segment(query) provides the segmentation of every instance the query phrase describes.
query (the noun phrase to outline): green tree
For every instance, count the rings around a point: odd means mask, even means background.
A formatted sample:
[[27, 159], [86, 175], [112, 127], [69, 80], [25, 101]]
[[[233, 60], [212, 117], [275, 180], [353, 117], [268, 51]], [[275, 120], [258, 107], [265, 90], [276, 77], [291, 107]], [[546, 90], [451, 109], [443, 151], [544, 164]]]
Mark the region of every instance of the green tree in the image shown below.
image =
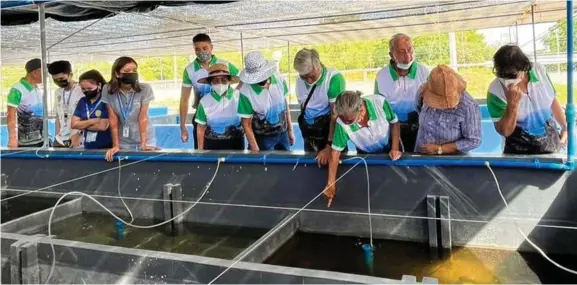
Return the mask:
[[[555, 53], [559, 52], [560, 53], [565, 53], [567, 50], [567, 24], [566, 20], [558, 21], [558, 24], [550, 28], [550, 32], [547, 36], [544, 41], [547, 46], [551, 52]], [[575, 38], [577, 35], [577, 25], [574, 21], [573, 29], [574, 33], [573, 34], [573, 43], [575, 46]], [[559, 49], [557, 43], [557, 34], [558, 38]], [[555, 29], [557, 29], [557, 33], [555, 33]]]

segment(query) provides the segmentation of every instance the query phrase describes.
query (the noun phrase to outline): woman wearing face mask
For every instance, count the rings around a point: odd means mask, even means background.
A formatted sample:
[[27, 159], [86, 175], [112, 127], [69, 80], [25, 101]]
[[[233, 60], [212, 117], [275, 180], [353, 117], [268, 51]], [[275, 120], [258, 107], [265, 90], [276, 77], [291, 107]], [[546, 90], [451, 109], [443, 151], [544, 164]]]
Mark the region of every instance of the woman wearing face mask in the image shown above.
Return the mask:
[[112, 161], [113, 157], [120, 149], [131, 150], [137, 149], [146, 151], [157, 150], [154, 130], [148, 116], [149, 103], [154, 100], [154, 96], [152, 88], [147, 84], [138, 82], [138, 66], [134, 59], [127, 57], [120, 57], [113, 63], [111, 74], [111, 79], [108, 85], [105, 85], [102, 90], [102, 101], [107, 104], [113, 147], [106, 152], [106, 161]]
[[338, 118], [333, 138], [331, 156], [329, 160], [328, 180], [324, 194], [328, 199], [328, 207], [330, 207], [333, 198], [336, 192], [336, 179], [341, 151], [346, 147], [349, 141], [353, 142], [357, 148], [357, 152], [362, 154], [369, 153], [387, 153], [392, 160], [396, 160], [400, 158], [402, 153], [399, 148], [400, 136], [400, 131], [398, 119], [391, 107], [383, 96], [377, 95], [370, 95], [364, 96], [358, 91], [345, 91], [335, 100], [335, 113]]
[[248, 141], [249, 147], [252, 151], [266, 150], [289, 150], [294, 141], [294, 135], [293, 133], [288, 102], [288, 88], [285, 81], [276, 73], [276, 64], [270, 61], [267, 61], [262, 53], [255, 51], [247, 54], [244, 60], [245, 68], [240, 74], [240, 79], [243, 84], [240, 89], [240, 97], [238, 111], [239, 115], [242, 119], [242, 125]]
[[[506, 138], [505, 143], [504, 153], [515, 154], [533, 154], [554, 153], [559, 151], [562, 145], [566, 144], [567, 138], [567, 124], [562, 107], [557, 99], [555, 90], [547, 74], [545, 67], [538, 63], [531, 63], [528, 58], [517, 45], [507, 45], [500, 48], [494, 55], [494, 72], [497, 78], [490, 84], [487, 98], [488, 110], [495, 123], [496, 131]], [[557, 128], [556, 121], [560, 126], [560, 133]]]
[[106, 105], [101, 102], [101, 91], [106, 82], [102, 75], [97, 70], [91, 70], [82, 74], [79, 78], [79, 85], [82, 91], [85, 96], [79, 100], [73, 115], [71, 127], [74, 129], [83, 131], [84, 148], [89, 149], [100, 149], [112, 147], [112, 140], [109, 129], [108, 111]]
[[230, 74], [227, 64], [215, 64], [210, 67], [208, 71], [208, 76], [199, 80], [199, 83], [210, 84], [212, 90], [209, 96], [204, 96], [200, 101], [196, 115], [195, 120], [198, 125], [197, 129], [198, 149], [217, 150], [244, 150], [245, 146], [244, 138], [244, 134], [242, 130], [240, 118], [237, 113], [239, 99], [239, 95], [230, 86], [231, 83], [238, 83], [238, 77]]

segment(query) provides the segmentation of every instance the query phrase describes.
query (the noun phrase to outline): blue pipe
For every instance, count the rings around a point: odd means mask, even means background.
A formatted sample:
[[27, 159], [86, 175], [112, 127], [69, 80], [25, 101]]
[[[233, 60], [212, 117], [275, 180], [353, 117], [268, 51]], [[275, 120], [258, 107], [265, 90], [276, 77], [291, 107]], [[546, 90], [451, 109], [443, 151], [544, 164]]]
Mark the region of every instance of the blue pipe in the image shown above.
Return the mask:
[[[569, 171], [574, 169], [574, 165], [552, 162], [541, 162], [537, 157], [530, 161], [510, 159], [508, 160], [501, 159], [479, 158], [474, 157], [458, 159], [447, 157], [442, 157], [425, 159], [417, 157], [412, 157], [408, 158], [403, 158], [397, 161], [393, 161], [383, 158], [366, 158], [367, 165], [382, 166], [447, 166], [470, 167], [486, 167], [485, 163], [489, 162], [492, 167], [517, 168]], [[313, 157], [282, 157], [252, 156], [234, 156], [224, 156], [226, 163], [259, 164], [317, 164]], [[153, 158], [157, 153], [149, 154], [119, 155], [115, 157], [122, 157], [126, 160], [131, 161], [147, 160], [151, 162], [158, 161], [181, 162], [199, 162], [216, 163], [223, 156], [192, 156], [186, 155], [170, 154]], [[60, 153], [45, 153], [41, 152], [38, 156], [33, 153], [15, 153], [14, 155], [6, 154], [2, 155], [2, 159], [48, 159], [91, 160], [99, 160], [104, 161], [104, 154]], [[348, 160], [343, 160], [341, 164], [350, 165], [358, 163], [358, 160], [352, 159]]]
[[362, 246], [365, 263], [369, 269], [369, 270], [373, 275], [374, 261], [374, 250], [371, 244], [363, 244]]
[[0, 9], [4, 9], [11, 8], [26, 6], [37, 4], [46, 3], [44, 2], [49, 2], [49, 0], [40, 1], [32, 0], [25, 0], [21, 1], [1, 1], [0, 4]]
[[119, 240], [123, 240], [125, 235], [125, 226], [123, 222], [119, 220], [117, 220], [115, 224], [116, 232], [116, 239]]
[[576, 122], [575, 117], [574, 94], [573, 89], [573, 78], [574, 66], [573, 55], [574, 51], [573, 40], [573, 1], [571, 0], [566, 1], [567, 23], [567, 94], [566, 117], [568, 125], [568, 139], [567, 160], [569, 164], [574, 167], [575, 161], [575, 149], [576, 145], [575, 138], [575, 126]]

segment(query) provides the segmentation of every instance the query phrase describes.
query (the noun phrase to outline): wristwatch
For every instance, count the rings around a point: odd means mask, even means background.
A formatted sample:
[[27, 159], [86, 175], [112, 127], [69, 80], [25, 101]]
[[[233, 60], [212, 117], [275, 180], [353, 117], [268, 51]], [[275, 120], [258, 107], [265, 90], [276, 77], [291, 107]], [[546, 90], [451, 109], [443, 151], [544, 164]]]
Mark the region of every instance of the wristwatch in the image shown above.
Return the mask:
[[439, 146], [437, 152], [438, 155], [442, 155], [443, 154], [442, 147], [443, 146]]
[[332, 140], [328, 140], [327, 143], [327, 144], [330, 148], [332, 145]]

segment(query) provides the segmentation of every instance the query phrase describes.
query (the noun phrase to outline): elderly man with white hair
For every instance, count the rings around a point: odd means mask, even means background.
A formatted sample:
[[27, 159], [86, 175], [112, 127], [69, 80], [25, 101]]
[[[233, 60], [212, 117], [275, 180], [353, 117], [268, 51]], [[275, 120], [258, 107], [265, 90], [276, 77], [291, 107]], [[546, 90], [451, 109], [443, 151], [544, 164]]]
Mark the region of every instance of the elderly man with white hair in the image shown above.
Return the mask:
[[389, 54], [391, 58], [389, 65], [381, 69], [377, 74], [374, 93], [382, 95], [385, 97], [398, 117], [400, 124], [400, 133], [403, 146], [406, 151], [413, 151], [414, 149], [419, 125], [418, 114], [416, 110], [415, 101], [416, 95], [420, 86], [426, 82], [429, 74], [429, 69], [424, 65], [415, 61], [413, 46], [410, 37], [405, 34], [400, 33], [394, 35], [389, 42]]
[[303, 136], [304, 146], [305, 151], [318, 153], [316, 159], [319, 164], [327, 164], [331, 152], [332, 138], [335, 127], [336, 117], [334, 114], [334, 103], [339, 95], [345, 91], [346, 84], [343, 75], [335, 69], [325, 67], [321, 62], [319, 54], [315, 49], [310, 49], [304, 48], [297, 53], [294, 59], [294, 68], [299, 74], [296, 83], [296, 92], [301, 109], [301, 113], [298, 118], [299, 127]]

